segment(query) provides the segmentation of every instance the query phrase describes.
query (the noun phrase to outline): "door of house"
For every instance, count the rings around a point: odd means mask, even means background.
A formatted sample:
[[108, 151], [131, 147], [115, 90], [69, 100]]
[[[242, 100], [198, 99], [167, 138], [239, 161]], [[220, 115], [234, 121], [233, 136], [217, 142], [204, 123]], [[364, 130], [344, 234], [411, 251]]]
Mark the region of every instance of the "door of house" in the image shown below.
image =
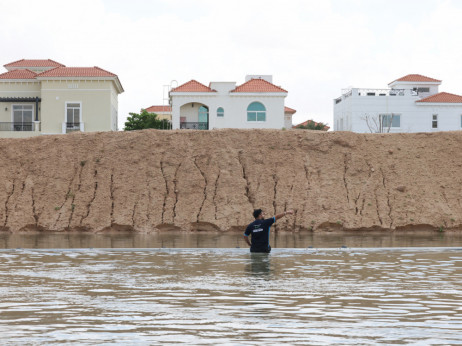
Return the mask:
[[209, 111], [207, 107], [203, 106], [202, 105], [199, 109], [198, 118], [199, 125], [198, 123], [198, 129], [204, 130], [208, 129], [209, 115]]
[[66, 125], [66, 132], [75, 131], [80, 129], [80, 116], [81, 112], [80, 111], [81, 106], [80, 103], [67, 103], [66, 106], [67, 110], [66, 119], [67, 124]]
[[13, 115], [14, 131], [32, 131], [33, 105], [13, 105]]

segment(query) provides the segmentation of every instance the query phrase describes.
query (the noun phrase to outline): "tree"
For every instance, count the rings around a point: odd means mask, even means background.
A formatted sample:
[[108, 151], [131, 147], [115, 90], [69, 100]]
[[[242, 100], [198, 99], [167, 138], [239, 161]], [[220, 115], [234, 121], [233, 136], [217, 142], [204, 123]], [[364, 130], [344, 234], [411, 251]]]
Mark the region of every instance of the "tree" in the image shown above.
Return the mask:
[[391, 113], [392, 114], [366, 114], [360, 118], [365, 121], [371, 133], [389, 133], [390, 131], [395, 114]]
[[157, 114], [148, 112], [143, 108], [139, 114], [135, 113], [128, 113], [130, 115], [125, 123], [124, 131], [140, 130], [145, 129], [171, 129], [171, 125], [169, 120], [163, 119], [157, 119]]
[[329, 129], [328, 125], [321, 122], [318, 123], [312, 120], [311, 120], [306, 121], [306, 122], [296, 126], [295, 128], [299, 129], [303, 129], [316, 130], [326, 131]]

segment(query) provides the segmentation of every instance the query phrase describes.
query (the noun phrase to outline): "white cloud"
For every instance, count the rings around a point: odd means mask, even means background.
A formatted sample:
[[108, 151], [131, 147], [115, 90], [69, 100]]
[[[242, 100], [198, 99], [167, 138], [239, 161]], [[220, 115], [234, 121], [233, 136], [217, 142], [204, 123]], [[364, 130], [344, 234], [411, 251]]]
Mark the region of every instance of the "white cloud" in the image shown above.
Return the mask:
[[454, 1], [399, 1], [395, 0], [315, 1], [289, 0], [285, 1], [241, 0], [230, 1], [194, 0], [123, 1], [119, 0], [41, 1], [3, 0], [0, 15], [0, 45], [2, 49], [2, 62], [6, 63], [23, 58], [51, 58], [70, 66], [98, 66], [118, 74], [126, 92], [119, 97], [120, 128], [128, 113], [150, 105], [162, 103], [162, 86], [175, 79], [182, 83], [194, 78], [204, 83], [219, 80], [243, 82], [245, 74], [273, 74], [274, 82], [290, 92], [285, 104], [297, 110], [293, 122], [300, 122], [310, 118], [332, 124], [332, 100], [340, 94], [341, 89], [350, 85], [361, 87], [385, 87], [388, 82], [409, 73], [420, 73], [444, 80], [442, 90], [462, 94], [460, 69], [457, 64], [462, 59], [462, 47], [458, 42], [461, 32], [462, 3]]

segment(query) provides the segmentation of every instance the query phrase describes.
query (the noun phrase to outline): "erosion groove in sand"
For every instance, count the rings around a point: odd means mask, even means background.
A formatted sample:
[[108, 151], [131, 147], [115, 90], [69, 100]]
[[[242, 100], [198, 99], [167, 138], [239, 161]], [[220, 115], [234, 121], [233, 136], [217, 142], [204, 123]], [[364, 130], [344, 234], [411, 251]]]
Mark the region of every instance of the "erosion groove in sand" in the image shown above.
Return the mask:
[[460, 230], [462, 223], [462, 132], [421, 133], [417, 134], [358, 134], [341, 132], [254, 130], [170, 131], [145, 130], [133, 132], [80, 133], [58, 136], [44, 136], [26, 139], [0, 139], [0, 207], [0, 230], [13, 232], [34, 230], [47, 231], [85, 231], [96, 232], [112, 230], [147, 232], [176, 230], [195, 231], [237, 231], [252, 221], [252, 209], [261, 207], [271, 214], [294, 208], [296, 215], [279, 220], [274, 230], [297, 232], [303, 231], [394, 230]]

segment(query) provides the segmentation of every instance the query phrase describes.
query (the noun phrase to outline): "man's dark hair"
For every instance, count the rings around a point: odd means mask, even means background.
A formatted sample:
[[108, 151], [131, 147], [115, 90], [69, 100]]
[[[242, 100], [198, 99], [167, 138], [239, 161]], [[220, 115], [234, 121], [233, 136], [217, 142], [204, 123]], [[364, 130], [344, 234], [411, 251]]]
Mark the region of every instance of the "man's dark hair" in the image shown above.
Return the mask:
[[262, 209], [256, 209], [253, 211], [253, 215], [256, 220], [262, 212]]

